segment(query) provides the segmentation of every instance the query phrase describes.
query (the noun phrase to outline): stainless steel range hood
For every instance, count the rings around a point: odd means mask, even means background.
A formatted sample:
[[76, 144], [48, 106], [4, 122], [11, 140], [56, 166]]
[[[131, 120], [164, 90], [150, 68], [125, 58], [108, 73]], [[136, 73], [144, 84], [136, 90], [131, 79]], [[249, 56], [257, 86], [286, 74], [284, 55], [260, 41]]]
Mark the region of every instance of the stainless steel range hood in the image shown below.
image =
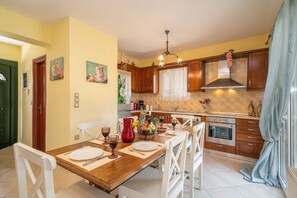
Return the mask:
[[201, 88], [204, 89], [230, 89], [241, 88], [245, 88], [245, 86], [235, 81], [230, 78], [230, 70], [227, 65], [226, 60], [222, 60], [224, 61], [218, 61], [218, 79], [210, 83], [203, 87]]

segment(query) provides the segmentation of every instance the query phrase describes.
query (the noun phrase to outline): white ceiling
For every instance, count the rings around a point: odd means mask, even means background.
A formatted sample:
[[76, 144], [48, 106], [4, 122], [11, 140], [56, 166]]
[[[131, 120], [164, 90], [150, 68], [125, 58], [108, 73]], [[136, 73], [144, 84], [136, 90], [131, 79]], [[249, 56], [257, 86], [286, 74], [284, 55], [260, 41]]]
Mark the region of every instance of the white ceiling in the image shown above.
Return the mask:
[[37, 20], [48, 23], [52, 23], [64, 17], [69, 16], [73, 17], [101, 31], [118, 38], [119, 51], [135, 58], [141, 59], [156, 56], [165, 50], [165, 45], [166, 37], [164, 31], [170, 29], [169, 40], [169, 50], [177, 52], [181, 51], [243, 38], [268, 33], [270, 32], [278, 12], [283, 0], [145, 0], [48, 0], [0, 0], [0, 6], [13, 11]]

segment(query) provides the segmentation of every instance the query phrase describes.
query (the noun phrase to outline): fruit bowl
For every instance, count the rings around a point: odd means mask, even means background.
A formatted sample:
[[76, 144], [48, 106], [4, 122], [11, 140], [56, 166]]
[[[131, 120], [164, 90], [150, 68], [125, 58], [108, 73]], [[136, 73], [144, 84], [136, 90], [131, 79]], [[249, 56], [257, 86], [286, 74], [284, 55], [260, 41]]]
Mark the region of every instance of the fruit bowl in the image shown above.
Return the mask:
[[155, 134], [155, 130], [152, 131], [148, 129], [146, 130], [138, 129], [138, 134], [140, 139], [153, 139]]

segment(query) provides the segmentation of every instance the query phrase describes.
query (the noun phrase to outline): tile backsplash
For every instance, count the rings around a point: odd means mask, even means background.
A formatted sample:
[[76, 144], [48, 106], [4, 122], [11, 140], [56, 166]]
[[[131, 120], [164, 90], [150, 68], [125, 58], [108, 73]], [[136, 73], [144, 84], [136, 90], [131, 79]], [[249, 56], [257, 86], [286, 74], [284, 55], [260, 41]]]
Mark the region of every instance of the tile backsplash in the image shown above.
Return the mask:
[[178, 105], [180, 110], [186, 110], [198, 112], [202, 112], [203, 108], [199, 101], [209, 97], [211, 101], [209, 107], [209, 112], [222, 112], [243, 113], [247, 114], [249, 102], [252, 101], [255, 107], [256, 108], [259, 103], [263, 98], [264, 91], [250, 91], [235, 89], [224, 90], [219, 88], [218, 90], [208, 90], [204, 92], [200, 92], [190, 93], [188, 99], [184, 100], [172, 101], [162, 100], [158, 94], [132, 94], [132, 101], [144, 100], [144, 104], [147, 105], [147, 104], [152, 105], [154, 109], [174, 110]]
[[[248, 106], [250, 101], [254, 101], [253, 102], [255, 109], [259, 103], [259, 101], [263, 99], [264, 91], [247, 91], [244, 89], [219, 89], [215, 90], [207, 90], [204, 92], [199, 92], [189, 93], [188, 99], [184, 100], [172, 101], [162, 100], [158, 94], [132, 94], [132, 101], [144, 100], [144, 104], [147, 105], [147, 104], [151, 105], [156, 109], [174, 110], [179, 105], [179, 109], [193, 111], [198, 112], [202, 112], [203, 108], [199, 101], [208, 98], [211, 100], [209, 107], [209, 111], [216, 112], [225, 112], [244, 113], [248, 113]], [[231, 78], [244, 85], [248, 84], [247, 83], [247, 58], [242, 58], [238, 59], [234, 59], [233, 64], [231, 68]], [[218, 67], [218, 62], [210, 62], [206, 64], [206, 77], [205, 79], [207, 84], [217, 79]]]

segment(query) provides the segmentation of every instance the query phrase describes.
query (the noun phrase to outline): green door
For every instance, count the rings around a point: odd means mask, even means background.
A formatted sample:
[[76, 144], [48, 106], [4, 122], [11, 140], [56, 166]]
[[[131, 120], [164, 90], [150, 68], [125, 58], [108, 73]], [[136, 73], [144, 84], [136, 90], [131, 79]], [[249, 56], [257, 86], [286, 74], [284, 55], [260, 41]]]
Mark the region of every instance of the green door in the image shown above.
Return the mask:
[[17, 69], [15, 66], [15, 62], [3, 60], [0, 59], [0, 149], [11, 145], [17, 141]]

